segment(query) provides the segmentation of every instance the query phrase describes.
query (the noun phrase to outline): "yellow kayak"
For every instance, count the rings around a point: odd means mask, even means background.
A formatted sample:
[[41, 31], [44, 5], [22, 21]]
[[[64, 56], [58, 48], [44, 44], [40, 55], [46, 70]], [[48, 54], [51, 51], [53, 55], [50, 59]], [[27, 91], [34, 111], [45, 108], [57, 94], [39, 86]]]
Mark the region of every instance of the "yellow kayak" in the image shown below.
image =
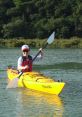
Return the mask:
[[[54, 94], [59, 95], [63, 88], [65, 84], [64, 82], [59, 82], [55, 81], [49, 77], [47, 77], [40, 73], [36, 72], [26, 72], [22, 74], [18, 81], [18, 87], [25, 87], [30, 89], [39, 91], [51, 94]], [[19, 76], [18, 71], [10, 68], [10, 70], [8, 67], [7, 72], [8, 78], [9, 80], [13, 80], [13, 79], [18, 77]]]

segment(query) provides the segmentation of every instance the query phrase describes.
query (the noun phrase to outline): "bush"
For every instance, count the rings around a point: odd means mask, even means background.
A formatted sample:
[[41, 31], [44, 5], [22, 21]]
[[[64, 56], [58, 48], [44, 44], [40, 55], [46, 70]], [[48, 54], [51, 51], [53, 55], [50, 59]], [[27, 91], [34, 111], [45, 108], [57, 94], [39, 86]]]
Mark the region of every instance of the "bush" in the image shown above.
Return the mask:
[[[1, 39], [0, 42], [0, 47], [20, 47], [24, 44], [26, 44], [30, 46], [32, 48], [37, 48], [44, 47], [47, 41], [46, 39], [42, 40], [38, 39]], [[73, 37], [75, 38], [67, 39], [55, 39], [55, 41], [51, 44], [46, 47], [51, 48], [82, 48], [82, 39], [77, 38]]]

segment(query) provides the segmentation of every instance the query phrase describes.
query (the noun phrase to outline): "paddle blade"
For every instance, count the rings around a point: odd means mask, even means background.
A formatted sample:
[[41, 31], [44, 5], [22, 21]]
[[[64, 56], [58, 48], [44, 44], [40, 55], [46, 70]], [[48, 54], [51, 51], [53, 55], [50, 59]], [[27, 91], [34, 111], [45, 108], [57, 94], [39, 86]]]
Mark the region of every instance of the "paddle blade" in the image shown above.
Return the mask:
[[9, 82], [6, 88], [14, 88], [18, 87], [18, 80], [20, 79], [16, 78], [12, 79], [14, 80], [9, 81]]
[[49, 37], [47, 41], [48, 44], [50, 44], [54, 41], [55, 37], [55, 32], [53, 32]]

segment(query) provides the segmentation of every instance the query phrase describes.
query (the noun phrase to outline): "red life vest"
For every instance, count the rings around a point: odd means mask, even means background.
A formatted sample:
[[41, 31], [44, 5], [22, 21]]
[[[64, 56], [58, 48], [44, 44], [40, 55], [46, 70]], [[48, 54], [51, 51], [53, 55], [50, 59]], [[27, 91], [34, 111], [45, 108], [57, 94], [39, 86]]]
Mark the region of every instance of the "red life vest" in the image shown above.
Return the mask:
[[28, 65], [30, 67], [27, 69], [22, 70], [22, 72], [31, 72], [32, 70], [32, 58], [29, 54], [28, 57], [29, 58], [23, 57], [22, 56], [23, 61], [22, 62], [22, 66]]

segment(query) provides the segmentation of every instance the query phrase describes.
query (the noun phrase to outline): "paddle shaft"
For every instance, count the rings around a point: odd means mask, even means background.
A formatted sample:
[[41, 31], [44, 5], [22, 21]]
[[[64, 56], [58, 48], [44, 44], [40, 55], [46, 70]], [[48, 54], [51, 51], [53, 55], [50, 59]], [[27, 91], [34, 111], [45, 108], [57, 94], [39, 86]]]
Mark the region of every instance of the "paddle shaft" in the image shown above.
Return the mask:
[[18, 77], [16, 78], [20, 78], [23, 73], [24, 72], [20, 72]]

